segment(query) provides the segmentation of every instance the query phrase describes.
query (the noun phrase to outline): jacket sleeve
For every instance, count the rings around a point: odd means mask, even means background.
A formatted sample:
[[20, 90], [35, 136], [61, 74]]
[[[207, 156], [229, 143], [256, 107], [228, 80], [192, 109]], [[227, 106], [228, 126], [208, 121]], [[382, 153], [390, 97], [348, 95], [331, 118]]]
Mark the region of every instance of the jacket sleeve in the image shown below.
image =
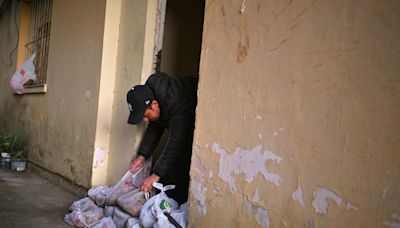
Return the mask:
[[171, 117], [169, 125], [169, 133], [168, 137], [167, 142], [158, 160], [153, 169], [154, 173], [162, 178], [167, 176], [170, 171], [178, 166], [180, 167], [185, 166], [190, 164], [192, 146], [194, 126], [194, 114], [188, 113]]
[[150, 122], [147, 128], [144, 136], [141, 143], [138, 151], [138, 155], [142, 155], [143, 156], [147, 159], [151, 156], [157, 146], [162, 135], [164, 131], [164, 128], [160, 123], [156, 122]]

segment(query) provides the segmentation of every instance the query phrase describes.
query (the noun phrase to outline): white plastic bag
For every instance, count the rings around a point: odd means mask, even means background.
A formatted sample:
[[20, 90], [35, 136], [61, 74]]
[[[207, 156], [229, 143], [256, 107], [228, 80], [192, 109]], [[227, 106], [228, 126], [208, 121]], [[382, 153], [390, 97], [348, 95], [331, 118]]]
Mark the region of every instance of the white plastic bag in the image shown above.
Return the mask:
[[104, 216], [107, 217], [112, 217], [114, 213], [116, 207], [112, 206], [105, 206], [104, 211]]
[[24, 91], [24, 85], [27, 81], [36, 79], [35, 68], [34, 64], [33, 62], [36, 56], [35, 52], [31, 57], [26, 60], [22, 65], [13, 75], [11, 79], [10, 84], [14, 91], [18, 94], [22, 94]]
[[129, 214], [126, 213], [117, 207], [116, 207], [114, 211], [114, 213], [112, 219], [117, 228], [124, 228], [125, 226], [125, 225], [130, 217]]
[[174, 185], [170, 185], [164, 186], [160, 183], [153, 183], [153, 187], [154, 187], [162, 191], [158, 194], [149, 199], [143, 206], [140, 212], [140, 223], [145, 227], [149, 227], [153, 226], [156, 221], [157, 223], [157, 211], [170, 213], [174, 210], [178, 209], [179, 207], [178, 203], [173, 199], [168, 197], [165, 192], [165, 191], [170, 190], [175, 188], [175, 186]]
[[126, 224], [125, 228], [140, 228], [139, 219], [135, 217], [130, 217], [132, 218], [129, 218]]
[[162, 213], [157, 213], [157, 221], [153, 226], [153, 228], [177, 228], [172, 224], [171, 224], [166, 216], [161, 212]]
[[70, 210], [72, 210], [72, 212], [68, 214], [65, 215], [64, 220], [66, 222], [71, 225], [73, 225], [77, 227], [86, 227], [90, 225], [104, 217], [103, 210], [103, 209], [99, 207], [87, 197], [83, 198], [83, 199], [76, 201], [71, 205]]
[[70, 211], [81, 210], [79, 211], [84, 211], [88, 209], [88, 208], [92, 208], [96, 206], [92, 200], [88, 197], [85, 197], [83, 198], [73, 202], [69, 209]]
[[[187, 213], [188, 208], [187, 207], [187, 203], [185, 203], [181, 205], [181, 206], [178, 210], [174, 210], [168, 215], [174, 219], [176, 223], [177, 223], [181, 226], [180, 227], [184, 228], [187, 226]], [[168, 218], [165, 211], [163, 212], [160, 207], [156, 207], [156, 212], [157, 222], [152, 226], [155, 228], [174, 228], [179, 227], [174, 225]]]
[[[149, 169], [146, 167], [143, 167], [140, 169], [135, 173], [128, 171], [125, 174], [121, 179], [114, 187], [107, 197], [105, 203], [108, 205], [115, 205], [115, 203], [119, 196], [120, 196], [125, 193], [132, 191], [140, 187], [143, 183], [145, 178], [147, 178], [149, 174]], [[147, 162], [145, 165], [146, 166]]]
[[140, 191], [139, 189], [135, 189], [137, 190], [131, 191], [120, 196], [117, 200], [117, 205], [132, 216], [136, 217], [140, 215], [139, 214], [140, 210], [146, 201], [146, 192]]
[[140, 220], [140, 224], [145, 227], [152, 227], [153, 225], [157, 220], [157, 219], [154, 214], [153, 216], [152, 209], [152, 207], [156, 198], [156, 196], [153, 196], [153, 197], [146, 201], [146, 202], [142, 207], [140, 211], [139, 220]]
[[101, 186], [96, 186], [90, 189], [89, 188], [88, 194], [91, 199], [99, 206], [104, 206], [105, 202], [107, 198], [113, 190], [113, 188], [105, 185], [99, 185]]
[[160, 209], [163, 212], [171, 213], [172, 211], [177, 209], [179, 208], [179, 204], [173, 199], [168, 197], [166, 193], [164, 193], [168, 190], [174, 189], [175, 187], [175, 185], [170, 185], [164, 186], [160, 183], [153, 183], [153, 186], [161, 191], [160, 193], [156, 195], [156, 197], [155, 201], [153, 205], [153, 213], [157, 212], [156, 211], [156, 209]]
[[188, 219], [188, 203], [186, 202], [180, 206], [179, 210], [176, 210], [171, 213], [171, 217], [175, 219], [175, 221], [179, 223], [183, 228], [187, 227]]
[[97, 220], [99, 221], [93, 223], [93, 224], [87, 227], [91, 228], [116, 228], [116, 227], [112, 219], [113, 218], [107, 217], [105, 217], [100, 220]]

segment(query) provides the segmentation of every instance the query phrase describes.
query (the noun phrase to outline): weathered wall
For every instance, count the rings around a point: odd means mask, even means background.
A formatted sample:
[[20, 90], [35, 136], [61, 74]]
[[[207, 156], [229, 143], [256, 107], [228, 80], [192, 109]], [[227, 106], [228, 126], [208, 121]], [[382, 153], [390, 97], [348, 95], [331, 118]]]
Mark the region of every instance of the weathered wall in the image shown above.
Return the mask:
[[400, 118], [400, 42], [400, 5], [398, 1], [365, 1], [361, 4], [356, 0], [325, 1], [306, 0], [300, 1], [223, 0], [217, 1], [208, 0], [206, 5], [200, 73], [199, 96], [191, 173], [190, 223], [196, 227], [400, 227], [400, 181]]
[[15, 98], [11, 94], [11, 87], [9, 86], [9, 82], [13, 73], [15, 72], [16, 66], [16, 51], [12, 52], [15, 47], [17, 43], [17, 32], [15, 24], [15, 12], [18, 14], [20, 8], [14, 3], [7, 1], [2, 6], [0, 13], [0, 58], [1, 56], [0, 63], [0, 103], [0, 130], [7, 130], [7, 122], [11, 118], [15, 119], [12, 114], [7, 114], [6, 109], [9, 113], [13, 113], [5, 103], [14, 102]]
[[[10, 70], [2, 71], [1, 96], [1, 122], [7, 129], [22, 132], [30, 137], [29, 159], [40, 166], [64, 177], [79, 185], [90, 187], [91, 169], [93, 157], [100, 74], [105, 10], [105, 1], [70, 1], [54, 0], [53, 6], [52, 25], [49, 53], [47, 81], [48, 93], [35, 95], [29, 94], [18, 96], [13, 95], [8, 83], [12, 74]], [[1, 26], [2, 31], [13, 31], [13, 29]], [[14, 41], [7, 44], [12, 46]], [[16, 34], [11, 35], [16, 39]]]

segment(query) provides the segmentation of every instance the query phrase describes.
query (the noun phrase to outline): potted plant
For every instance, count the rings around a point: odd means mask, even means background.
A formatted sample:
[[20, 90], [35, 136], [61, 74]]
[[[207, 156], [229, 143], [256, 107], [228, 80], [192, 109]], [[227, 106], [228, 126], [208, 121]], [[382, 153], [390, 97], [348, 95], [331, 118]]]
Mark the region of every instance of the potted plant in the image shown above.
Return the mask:
[[21, 150], [14, 153], [13, 154], [11, 158], [11, 170], [18, 171], [25, 171], [26, 167], [26, 161], [27, 163], [25, 152], [24, 150]]
[[10, 151], [11, 153], [11, 147], [13, 140], [13, 139], [12, 135], [4, 133], [2, 134], [0, 134], [0, 144], [1, 160], [0, 167], [3, 168], [9, 169], [10, 168], [11, 156]]
[[11, 148], [11, 169], [17, 171], [24, 171], [26, 168], [27, 158], [25, 142], [24, 138], [20, 136], [15, 136], [12, 143]]
[[5, 133], [1, 134], [0, 135], [0, 152], [10, 152], [11, 144], [12, 146], [13, 139], [12, 135]]

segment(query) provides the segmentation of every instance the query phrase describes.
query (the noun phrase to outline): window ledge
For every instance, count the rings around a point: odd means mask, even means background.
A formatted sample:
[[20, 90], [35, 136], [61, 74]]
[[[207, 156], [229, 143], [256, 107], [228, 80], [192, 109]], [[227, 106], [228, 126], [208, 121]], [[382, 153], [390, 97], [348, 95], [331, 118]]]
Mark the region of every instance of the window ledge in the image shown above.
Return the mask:
[[25, 89], [23, 93], [21, 94], [29, 94], [42, 93], [46, 93], [47, 91], [47, 84], [43, 84], [41, 85], [33, 85], [25, 86]]

